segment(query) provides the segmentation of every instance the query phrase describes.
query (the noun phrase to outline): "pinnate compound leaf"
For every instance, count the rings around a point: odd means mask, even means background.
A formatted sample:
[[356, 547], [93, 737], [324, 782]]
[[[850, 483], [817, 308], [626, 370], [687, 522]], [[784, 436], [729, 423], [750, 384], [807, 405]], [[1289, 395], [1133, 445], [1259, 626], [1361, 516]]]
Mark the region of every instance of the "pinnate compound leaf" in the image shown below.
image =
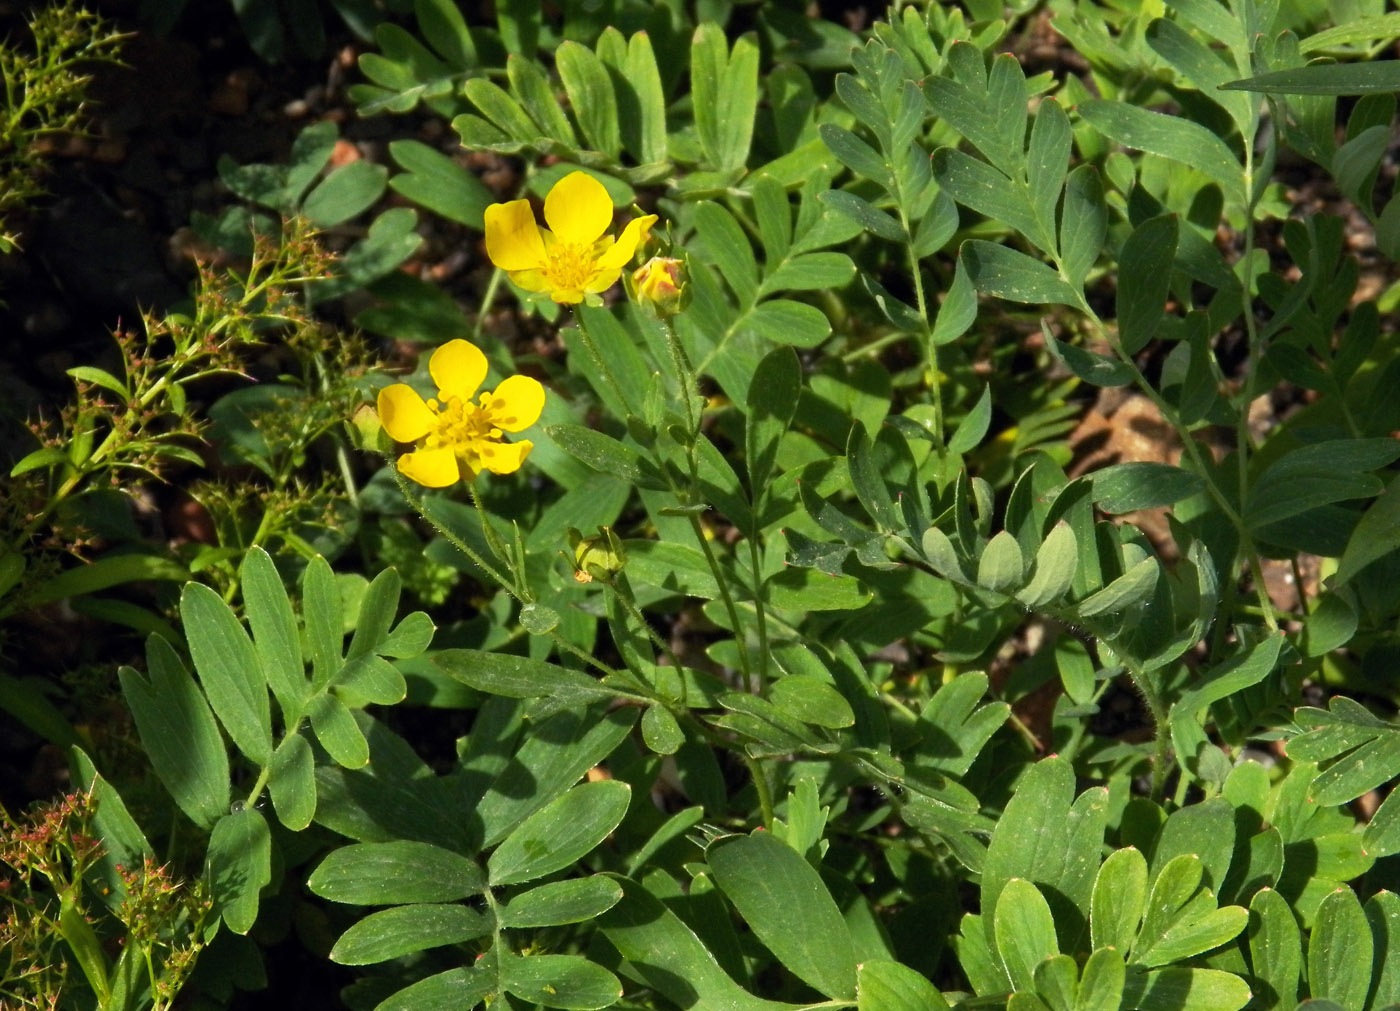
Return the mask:
[[835, 999], [853, 1000], [856, 992], [856, 955], [848, 926], [817, 872], [806, 860], [785, 843], [765, 833], [721, 839], [709, 847], [705, 856], [716, 881], [765, 946], [794, 974], [819, 991]]

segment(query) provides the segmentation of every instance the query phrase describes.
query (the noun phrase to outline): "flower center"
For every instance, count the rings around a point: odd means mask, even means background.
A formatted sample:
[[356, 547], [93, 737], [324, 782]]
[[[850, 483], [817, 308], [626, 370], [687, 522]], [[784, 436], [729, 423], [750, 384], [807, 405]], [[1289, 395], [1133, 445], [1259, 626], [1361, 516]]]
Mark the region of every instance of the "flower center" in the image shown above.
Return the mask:
[[475, 404], [456, 397], [449, 397], [444, 404], [432, 399], [427, 405], [437, 412], [436, 427], [426, 438], [427, 448], [450, 447], [459, 453], [469, 449], [475, 444], [485, 440], [499, 439], [502, 433], [494, 427], [487, 413]]
[[595, 272], [596, 264], [591, 252], [591, 245], [555, 243], [548, 249], [546, 262], [542, 272], [553, 288], [578, 290], [583, 288]]

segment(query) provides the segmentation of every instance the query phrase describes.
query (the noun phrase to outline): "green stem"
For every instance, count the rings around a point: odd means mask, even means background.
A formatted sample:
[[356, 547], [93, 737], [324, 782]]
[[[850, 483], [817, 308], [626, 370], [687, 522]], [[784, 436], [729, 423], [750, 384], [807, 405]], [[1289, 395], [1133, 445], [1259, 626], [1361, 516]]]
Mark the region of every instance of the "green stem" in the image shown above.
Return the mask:
[[1132, 681], [1144, 698], [1154, 722], [1155, 734], [1155, 751], [1153, 763], [1151, 799], [1157, 802], [1162, 801], [1168, 764], [1170, 760], [1169, 747], [1169, 711], [1161, 693], [1151, 677], [1126, 664]]
[[748, 540], [754, 590], [754, 599], [758, 640], [758, 657], [759, 689], [762, 694], [767, 684], [769, 648], [765, 609], [763, 600], [765, 579], [761, 571], [759, 549], [755, 538], [751, 536]]
[[745, 751], [743, 755], [745, 763], [748, 768], [758, 796], [762, 820], [766, 830], [771, 831], [774, 825], [774, 810], [771, 791], [760, 762]]
[[698, 516], [690, 512], [689, 517], [692, 529], [710, 569], [716, 580], [721, 599], [729, 617], [739, 650], [739, 660], [742, 672], [745, 677], [745, 690], [752, 690], [752, 672], [751, 663], [735, 603], [729, 589], [727, 580], [710, 545]]

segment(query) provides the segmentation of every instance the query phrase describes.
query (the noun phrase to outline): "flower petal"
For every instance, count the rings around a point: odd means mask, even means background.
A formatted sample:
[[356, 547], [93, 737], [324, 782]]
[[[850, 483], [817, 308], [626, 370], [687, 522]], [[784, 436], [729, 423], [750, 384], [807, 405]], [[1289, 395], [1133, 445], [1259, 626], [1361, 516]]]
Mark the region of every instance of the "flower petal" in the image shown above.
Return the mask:
[[485, 398], [483, 406], [492, 426], [510, 432], [518, 432], [536, 423], [540, 417], [545, 401], [545, 390], [537, 380], [527, 376], [515, 375], [504, 380], [491, 395]]
[[631, 220], [619, 236], [615, 244], [598, 258], [595, 265], [600, 269], [622, 268], [633, 257], [638, 246], [646, 241], [649, 236], [650, 229], [657, 219], [657, 215], [647, 215]]
[[461, 479], [461, 472], [453, 449], [448, 446], [407, 453], [399, 458], [397, 462], [398, 470], [412, 481], [427, 487], [438, 488], [450, 486]]
[[508, 275], [511, 281], [523, 289], [530, 292], [543, 292], [549, 290], [550, 284], [539, 269], [528, 269], [519, 271], [509, 271]]
[[406, 384], [398, 383], [384, 388], [379, 393], [377, 399], [377, 409], [383, 428], [393, 441], [406, 443], [414, 442], [428, 434], [437, 418], [418, 393]]
[[498, 267], [508, 271], [538, 267], [546, 258], [544, 242], [528, 200], [523, 199], [489, 205], [484, 212], [486, 247], [489, 259]]
[[608, 229], [613, 217], [613, 203], [602, 184], [585, 172], [575, 171], [561, 179], [550, 191], [545, 200], [544, 209], [545, 220], [559, 241], [566, 244], [590, 245]]
[[584, 288], [585, 292], [592, 294], [599, 294], [611, 287], [617, 282], [621, 272], [619, 268], [596, 270]]
[[440, 346], [432, 355], [429, 365], [429, 371], [439, 390], [439, 396], [444, 399], [456, 397], [464, 401], [470, 400], [486, 376], [488, 365], [484, 354], [475, 346], [463, 339], [454, 339]]
[[481, 442], [477, 447], [484, 468], [496, 474], [508, 474], [518, 470], [533, 447], [533, 443], [527, 440], [512, 443]]

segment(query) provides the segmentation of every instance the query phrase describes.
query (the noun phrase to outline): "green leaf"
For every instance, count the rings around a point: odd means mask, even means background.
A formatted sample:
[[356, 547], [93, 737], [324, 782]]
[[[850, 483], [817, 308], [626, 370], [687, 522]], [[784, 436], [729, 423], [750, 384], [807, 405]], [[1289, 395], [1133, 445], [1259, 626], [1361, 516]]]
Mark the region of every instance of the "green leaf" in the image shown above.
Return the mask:
[[1239, 201], [1245, 199], [1242, 167], [1238, 158], [1225, 142], [1207, 128], [1189, 120], [1152, 111], [1116, 101], [1093, 99], [1079, 103], [1078, 110], [1082, 118], [1096, 129], [1120, 144], [1169, 159], [1199, 170], [1218, 183], [1229, 198]]
[[1064, 273], [1071, 285], [1082, 290], [1086, 277], [1103, 251], [1108, 222], [1108, 212], [1102, 180], [1097, 169], [1091, 165], [1080, 165], [1071, 172], [1065, 186], [1064, 205], [1061, 217], [1059, 244]]
[[1019, 232], [1044, 252], [1053, 252], [1053, 239], [1036, 215], [1024, 188], [1016, 187], [1005, 174], [990, 165], [954, 148], [944, 147], [935, 152], [932, 163], [933, 174], [939, 185], [959, 203], [995, 221], [1003, 223]]
[[831, 252], [812, 252], [799, 254], [781, 260], [762, 281], [759, 291], [760, 297], [787, 290], [817, 290], [838, 289], [844, 287], [855, 274], [855, 264], [845, 253]]
[[124, 382], [105, 370], [90, 366], [78, 366], [65, 370], [66, 374], [80, 382], [93, 384], [106, 389], [116, 394], [124, 402], [129, 399], [131, 395]]
[[668, 137], [666, 119], [666, 102], [657, 61], [649, 35], [639, 30], [629, 40], [622, 76], [631, 93], [628, 102], [623, 104], [621, 125], [624, 142], [641, 164], [664, 163], [668, 158]]
[[462, 92], [482, 113], [492, 123], [514, 140], [526, 143], [534, 141], [539, 135], [539, 129], [516, 100], [497, 84], [483, 77], [471, 77], [463, 83]]
[[1104, 511], [1111, 514], [1119, 514], [1137, 510], [1169, 505], [1200, 492], [1204, 487], [1204, 481], [1197, 475], [1178, 467], [1154, 462], [1133, 462], [1113, 465], [1089, 474], [1094, 502]]
[[375, 1006], [374, 1011], [439, 1011], [443, 1008], [474, 1008], [487, 997], [497, 992], [497, 974], [484, 972], [474, 968], [456, 968], [424, 978], [388, 997]]
[[351, 712], [339, 698], [327, 691], [313, 697], [307, 708], [312, 728], [317, 739], [334, 761], [346, 769], [361, 769], [368, 764], [370, 758], [368, 745]]
[[1400, 930], [1400, 897], [1393, 892], [1384, 890], [1375, 894], [1366, 902], [1364, 911], [1375, 942], [1375, 957], [1376, 977], [1373, 982], [1368, 1004], [1372, 1008], [1393, 1008], [1400, 1000]]
[[697, 27], [692, 40], [690, 61], [693, 110], [696, 130], [709, 167], [723, 171], [733, 171], [745, 168], [751, 144], [758, 98], [759, 49], [753, 37], [747, 34], [736, 40], [731, 53], [722, 28], [716, 22], [704, 21]]
[[491, 917], [488, 912], [456, 904], [416, 904], [395, 907], [375, 912], [354, 924], [339, 937], [329, 954], [331, 961], [344, 965], [365, 965], [383, 962], [437, 947], [473, 940], [491, 933]]
[[498, 910], [501, 926], [509, 928], [530, 928], [586, 922], [594, 919], [613, 907], [623, 896], [622, 888], [613, 880], [600, 874], [591, 877], [548, 883], [516, 895]]
[[1380, 494], [1384, 487], [1379, 478], [1370, 473], [1393, 462], [1400, 454], [1400, 443], [1388, 438], [1329, 440], [1300, 447], [1278, 457], [1255, 480], [1246, 499], [1245, 520], [1255, 529], [1295, 516], [1322, 505]]
[[348, 163], [333, 171], [305, 197], [301, 205], [300, 212], [318, 228], [329, 228], [343, 223], [365, 211], [381, 197], [385, 189], [388, 171], [384, 166], [362, 159]]
[[1286, 900], [1271, 888], [1263, 888], [1255, 894], [1250, 905], [1250, 922], [1248, 932], [1249, 953], [1255, 976], [1263, 985], [1259, 994], [1261, 1011], [1291, 1011], [1296, 1001], [1302, 965], [1302, 944], [1297, 920]]
[[675, 754], [685, 742], [685, 735], [675, 718], [663, 705], [652, 705], [642, 713], [641, 728], [644, 742], [650, 750], [657, 754], [668, 755]]
[[315, 760], [309, 743], [300, 732], [287, 735], [274, 751], [269, 768], [268, 789], [276, 814], [284, 826], [295, 831], [305, 829], [314, 817], [316, 805]]
[[1083, 381], [1100, 386], [1110, 387], [1128, 385], [1134, 381], [1135, 375], [1133, 368], [1128, 363], [1062, 342], [1053, 336], [1046, 321], [1042, 321], [1041, 328], [1048, 349], [1057, 362]]
[[1184, 692], [1171, 709], [1171, 734], [1179, 755], [1195, 755], [1199, 742], [1206, 740], [1197, 721], [1197, 714], [1206, 707], [1263, 680], [1275, 667], [1283, 642], [1282, 636], [1276, 635], [1265, 639], [1248, 650], [1216, 665], [1200, 675], [1191, 688]]
[[451, 677], [480, 691], [513, 698], [538, 698], [547, 696], [565, 700], [572, 705], [582, 705], [597, 701], [612, 699], [620, 693], [581, 672], [525, 657], [493, 652], [463, 649], [451, 649], [437, 652], [431, 659]]
[[484, 209], [493, 202], [493, 195], [476, 177], [448, 156], [416, 140], [398, 140], [389, 142], [388, 150], [395, 163], [405, 171], [389, 178], [388, 186], [396, 192], [440, 216], [478, 230], [484, 229]]
[[501, 977], [503, 989], [527, 1002], [551, 1008], [589, 1010], [609, 1007], [622, 997], [623, 990], [616, 977], [605, 968], [580, 955], [501, 955]]
[[794, 347], [809, 348], [819, 345], [831, 332], [830, 321], [821, 310], [811, 305], [786, 299], [771, 299], [760, 303], [742, 317], [736, 328], [744, 327], [771, 341], [787, 344]]
[[[887, 164], [883, 156], [852, 132], [834, 123], [821, 123], [818, 128], [822, 142], [837, 159], [858, 175], [879, 183], [888, 189], [892, 182]], [[904, 239], [902, 230], [897, 241]]]
[[1123, 994], [1123, 1006], [1145, 1011], [1240, 1011], [1252, 996], [1247, 980], [1232, 972], [1208, 969], [1170, 968], [1155, 971], [1127, 973]]
[[854, 1000], [856, 991], [856, 954], [847, 925], [816, 870], [789, 846], [765, 833], [720, 839], [706, 850], [706, 859], [718, 884], [761, 941], [788, 970], [820, 992], [835, 999]]
[[342, 664], [341, 648], [345, 625], [342, 615], [340, 599], [333, 572], [324, 558], [318, 555], [309, 562], [303, 577], [303, 604], [308, 651], [313, 662], [313, 684], [323, 687]]
[[969, 278], [979, 291], [1015, 302], [1035, 304], [1060, 304], [1077, 307], [1083, 297], [1053, 269], [1023, 253], [999, 244], [973, 239], [963, 244], [960, 255], [960, 264], [965, 266]]
[[318, 896], [335, 902], [359, 905], [401, 904], [425, 902], [448, 902], [478, 894], [486, 887], [484, 875], [475, 861], [450, 851], [424, 842], [400, 840], [391, 842], [354, 844], [332, 850], [307, 880], [307, 887]]
[[769, 604], [778, 609], [801, 611], [853, 610], [866, 606], [873, 598], [873, 592], [858, 578], [847, 576], [833, 576], [815, 569], [789, 567], [766, 580], [766, 591]]
[[617, 113], [617, 102], [610, 76], [603, 62], [589, 48], [567, 39], [560, 44], [555, 54], [556, 67], [584, 136], [595, 149], [615, 160], [621, 150], [621, 136]]
[[769, 699], [781, 711], [799, 721], [821, 727], [836, 729], [852, 726], [855, 722], [854, 712], [849, 702], [832, 684], [814, 677], [790, 675], [771, 683]]
[[981, 586], [994, 591], [1004, 592], [1020, 586], [1024, 578], [1025, 563], [1018, 543], [1013, 535], [1006, 531], [1000, 531], [984, 548], [979, 562], [976, 581]]
[[777, 457], [779, 442], [791, 424], [801, 390], [802, 374], [800, 363], [791, 347], [778, 347], [760, 361], [748, 390], [746, 406], [745, 446], [747, 467], [752, 499], [756, 504], [766, 497], [769, 480]]
[[1041, 962], [1058, 954], [1055, 925], [1048, 903], [1034, 884], [1021, 878], [1012, 878], [1006, 884], [998, 898], [994, 921], [994, 929], [997, 949], [1015, 990], [1035, 991], [1035, 969]]
[[182, 592], [180, 602], [181, 617], [188, 637], [191, 656], [210, 704], [230, 737], [243, 753], [261, 766], [270, 762], [272, 751], [270, 712], [267, 689], [259, 659], [252, 642], [232, 611], [217, 593], [202, 584], [188, 583]]
[[853, 425], [848, 438], [847, 449], [847, 463], [852, 487], [861, 503], [879, 529], [886, 531], [901, 529], [902, 515], [895, 505], [884, 479], [883, 471], [875, 456], [875, 449], [867, 435], [864, 424], [857, 420]]
[[[859, 224], [864, 229], [884, 239], [894, 242], [904, 242], [908, 236], [899, 220], [855, 194], [844, 190], [832, 190], [821, 194], [818, 200]], [[833, 129], [843, 132], [838, 126]]]
[[254, 546], [246, 555], [240, 569], [240, 574], [246, 614], [261, 667], [282, 711], [284, 726], [295, 726], [301, 716], [308, 686], [296, 618], [281, 578], [270, 556], [260, 546]]
[[1101, 948], [1091, 954], [1082, 969], [1074, 1011], [1117, 1011], [1122, 1006], [1126, 969], [1120, 950]]
[[1136, 564], [1125, 573], [1104, 587], [1074, 605], [1076, 612], [1085, 617], [1116, 613], [1125, 610], [1145, 598], [1155, 587], [1161, 571], [1161, 566], [1157, 559], [1149, 556]]
[[624, 481], [635, 482], [640, 480], [643, 474], [641, 457], [634, 449], [607, 435], [582, 426], [570, 425], [547, 425], [545, 431], [562, 449], [599, 473], [611, 474]]
[[[798, 1005], [789, 1005], [754, 997], [733, 981], [687, 924], [641, 885], [629, 878], [617, 877], [624, 891], [623, 901], [599, 917], [598, 927], [643, 981], [685, 1011], [798, 1011]], [[781, 842], [776, 845], [792, 851]]]
[[959, 255], [955, 271], [954, 278], [936, 315], [930, 338], [935, 346], [949, 343], [963, 335], [972, 325], [978, 310], [976, 290], [963, 257]]
[[606, 780], [577, 786], [532, 815], [512, 831], [490, 857], [487, 865], [489, 880], [493, 886], [518, 883], [541, 877], [568, 866], [595, 848], [620, 822], [630, 802], [631, 790], [627, 784], [616, 780]]
[[991, 387], [987, 385], [976, 403], [957, 427], [948, 441], [948, 452], [956, 454], [966, 454], [981, 444], [987, 433], [992, 417]]
[[1364, 1007], [1371, 981], [1373, 944], [1369, 923], [1355, 894], [1349, 887], [1343, 886], [1328, 894], [1318, 907], [1308, 945], [1307, 973], [1311, 995], [1315, 998], [1329, 999], [1346, 1008]]
[[208, 829], [229, 810], [229, 765], [222, 735], [205, 698], [169, 643], [154, 634], [147, 639], [147, 676], [125, 666], [119, 669], [120, 684], [151, 766], [181, 810], [200, 828]]
[[949, 1006], [939, 991], [920, 973], [900, 963], [884, 959], [867, 959], [858, 966], [857, 983], [857, 1011], [948, 1011]]
[[1016, 593], [1017, 599], [1028, 608], [1034, 609], [1045, 605], [1065, 594], [1070, 589], [1078, 564], [1078, 551], [1077, 540], [1069, 524], [1061, 519], [1053, 528], [1037, 551], [1030, 581]]
[[1093, 949], [1113, 948], [1125, 953], [1132, 947], [1147, 901], [1147, 863], [1141, 852], [1132, 846], [1112, 852], [1100, 868], [1092, 891], [1090, 923]]
[[1400, 549], [1400, 474], [1391, 479], [1384, 492], [1367, 509], [1353, 531], [1339, 562], [1335, 580], [1337, 587], [1346, 584], [1370, 564]]
[[[1052, 238], [1055, 231], [1056, 209], [1068, 170], [1072, 141], [1072, 134], [1070, 122], [1059, 102], [1052, 97], [1042, 100], [1037, 110], [1027, 147], [1026, 164], [1031, 204], [1037, 219]], [[1065, 215], [1068, 221], [1069, 210], [1067, 206]]]
[[259, 811], [253, 808], [246, 808], [223, 816], [213, 827], [206, 855], [206, 873], [211, 883], [214, 909], [233, 933], [246, 934], [257, 919], [260, 890], [271, 882], [271, 838], [267, 823]]
[[1120, 252], [1116, 307], [1119, 336], [1125, 352], [1131, 356], [1144, 348], [1155, 335], [1166, 314], [1165, 306], [1177, 247], [1178, 223], [1175, 214], [1163, 214], [1143, 222], [1129, 235]]
[[1347, 95], [1392, 94], [1400, 91], [1400, 62], [1395, 59], [1344, 64], [1320, 63], [1263, 74], [1221, 85], [1221, 89], [1296, 95]]

